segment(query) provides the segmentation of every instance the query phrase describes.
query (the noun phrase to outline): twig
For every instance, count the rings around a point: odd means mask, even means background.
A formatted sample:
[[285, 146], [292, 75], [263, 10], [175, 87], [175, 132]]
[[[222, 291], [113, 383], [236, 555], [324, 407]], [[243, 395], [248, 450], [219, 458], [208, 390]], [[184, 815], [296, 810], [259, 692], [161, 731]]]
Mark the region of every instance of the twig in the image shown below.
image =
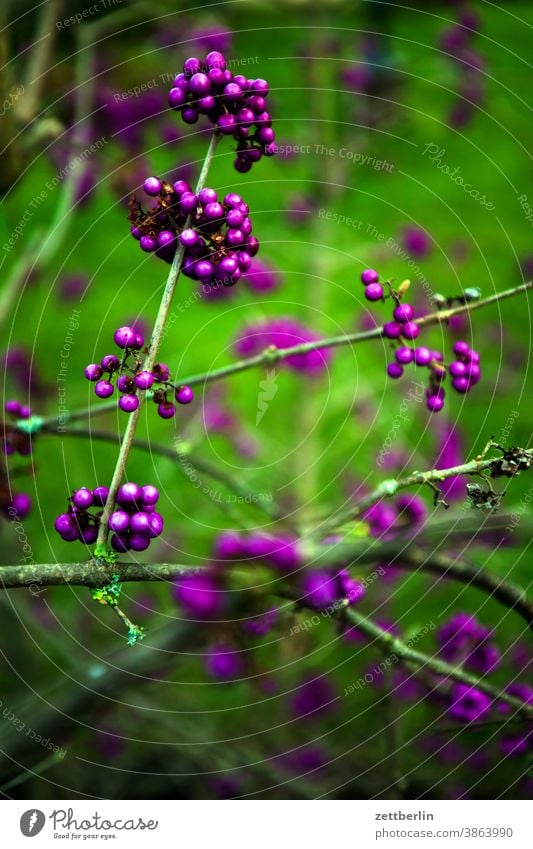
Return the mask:
[[[366, 510], [383, 499], [395, 496], [400, 490], [416, 486], [428, 485], [438, 489], [437, 484], [451, 477], [462, 476], [479, 475], [485, 471], [494, 470], [502, 459], [502, 454], [489, 458], [478, 458], [463, 464], [443, 469], [433, 469], [420, 472], [414, 472], [402, 478], [385, 480], [367, 495], [360, 499], [349, 508], [327, 518], [315, 528], [314, 534], [322, 534], [360, 516]], [[524, 449], [523, 454], [533, 461], [533, 449]]]
[[[128, 457], [132, 446], [136, 430], [142, 409], [145, 396], [141, 392], [137, 409], [130, 415], [121, 445], [109, 489], [109, 495], [101, 517], [97, 541], [97, 549], [105, 547], [108, 535], [108, 526], [109, 518], [114, 508], [117, 492], [124, 476]], [[157, 355], [163, 336], [175, 289], [180, 273], [185, 251], [184, 246], [179, 243], [169, 273], [156, 319], [148, 352], [143, 364], [143, 370], [151, 371], [155, 363]], [[195, 189], [196, 195], [205, 185], [207, 177], [214, 155], [218, 137], [213, 132], [199, 178]]]
[[[175, 386], [187, 385], [192, 386], [210, 383], [244, 371], [265, 365], [271, 365], [295, 355], [323, 349], [355, 344], [383, 337], [383, 326], [365, 332], [339, 335], [286, 348], [269, 348], [259, 354], [213, 370], [181, 377], [175, 381]], [[484, 299], [451, 309], [434, 312], [414, 321], [421, 326], [428, 326], [445, 322], [450, 318], [517, 295], [527, 291], [533, 287], [533, 280], [518, 286], [493, 295]], [[67, 422], [85, 419], [91, 416], [107, 413], [116, 409], [116, 400], [101, 403], [95, 407], [84, 407], [69, 412], [62, 416], [61, 420], [57, 417], [43, 418], [42, 425], [53, 429]]]
[[100, 565], [93, 561], [82, 561], [84, 562], [0, 566], [0, 585], [5, 589], [57, 586], [83, 586], [91, 588], [100, 588], [112, 582], [114, 574], [118, 574], [121, 583], [140, 581], [170, 581], [177, 577], [192, 574], [198, 574], [206, 570], [198, 567], [167, 563], [147, 564], [122, 562]]
[[506, 581], [496, 574], [468, 563], [443, 555], [431, 553], [427, 554], [417, 549], [409, 548], [406, 552], [401, 554], [391, 565], [400, 568], [425, 571], [456, 580], [461, 583], [474, 586], [500, 602], [511, 610], [515, 610], [527, 623], [529, 628], [533, 630], [533, 603], [528, 597], [524, 589]]
[[344, 614], [347, 620], [364, 634], [373, 640], [380, 648], [388, 653], [397, 657], [399, 662], [414, 668], [415, 673], [429, 671], [441, 677], [450, 678], [479, 690], [489, 696], [496, 702], [504, 702], [526, 717], [533, 717], [533, 707], [501, 690], [486, 683], [484, 679], [477, 678], [460, 667], [453, 666], [437, 658], [415, 650], [396, 636], [384, 630], [378, 625], [352, 608], [346, 608]]

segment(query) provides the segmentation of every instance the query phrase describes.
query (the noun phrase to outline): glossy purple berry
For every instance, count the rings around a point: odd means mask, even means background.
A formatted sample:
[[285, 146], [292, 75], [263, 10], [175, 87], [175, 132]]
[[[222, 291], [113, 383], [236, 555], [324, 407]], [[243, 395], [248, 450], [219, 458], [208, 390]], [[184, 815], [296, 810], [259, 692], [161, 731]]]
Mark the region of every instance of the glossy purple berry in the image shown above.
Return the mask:
[[389, 376], [394, 379], [400, 378], [403, 374], [403, 367], [399, 363], [395, 362], [390, 362], [387, 367], [387, 372]]
[[146, 194], [153, 197], [157, 196], [161, 191], [162, 187], [162, 183], [160, 179], [156, 177], [149, 177], [145, 179], [143, 184], [143, 188]]
[[142, 551], [146, 550], [149, 546], [150, 542], [150, 538], [144, 535], [132, 533], [129, 540], [130, 549], [134, 551]]
[[159, 416], [164, 419], [168, 419], [172, 418], [175, 414], [176, 408], [174, 404], [169, 402], [163, 402], [158, 405], [157, 411]]
[[206, 57], [205, 62], [206, 66], [211, 70], [216, 68], [224, 71], [226, 68], [226, 61], [224, 56], [220, 51], [213, 50], [208, 53]]
[[399, 323], [403, 324], [410, 321], [414, 315], [414, 311], [412, 306], [408, 304], [398, 304], [395, 308], [393, 312], [394, 319]]
[[183, 71], [186, 78], [188, 79], [195, 74], [200, 72], [202, 68], [202, 64], [200, 60], [196, 57], [190, 57], [186, 59], [183, 65]]
[[428, 366], [432, 359], [431, 351], [426, 347], [421, 346], [415, 349], [414, 354], [414, 361], [417, 366]]
[[130, 516], [123, 510], [116, 510], [109, 516], [109, 527], [114, 531], [118, 533], [124, 533], [129, 528]]
[[164, 523], [162, 516], [158, 512], [154, 512], [148, 515], [149, 520], [150, 532], [150, 536], [154, 538], [160, 535], [163, 531]]
[[101, 363], [102, 368], [104, 371], [113, 372], [117, 370], [120, 364], [120, 362], [117, 356], [113, 354], [109, 354], [111, 355], [106, 355], [102, 358]]
[[470, 353], [470, 349], [468, 344], [464, 341], [456, 341], [453, 346], [453, 352], [460, 356], [466, 356]]
[[155, 382], [164, 382], [168, 381], [170, 374], [169, 368], [166, 364], [162, 363], [156, 363], [152, 369], [152, 374]]
[[152, 252], [156, 250], [158, 245], [157, 244], [157, 239], [149, 235], [145, 235], [141, 237], [139, 244], [142, 250], [146, 252]]
[[137, 333], [131, 326], [124, 326], [117, 329], [114, 334], [114, 340], [117, 346], [123, 349], [135, 345]]
[[217, 193], [213, 188], [205, 187], [199, 192], [198, 197], [199, 202], [203, 205], [208, 205], [206, 204], [217, 202]]
[[92, 382], [99, 380], [103, 374], [103, 370], [101, 366], [93, 363], [85, 367], [84, 374], [86, 379]]
[[56, 519], [54, 523], [54, 527], [57, 532], [62, 535], [71, 533], [75, 528], [70, 514], [65, 513], [59, 515]]
[[176, 391], [175, 396], [178, 403], [183, 404], [187, 404], [191, 403], [194, 397], [193, 390], [188, 386], [180, 386]]
[[180, 86], [181, 87], [174, 87], [169, 91], [168, 98], [168, 103], [171, 108], [179, 110], [184, 106], [187, 100], [187, 94], [184, 88]]
[[412, 340], [416, 339], [419, 335], [420, 331], [418, 324], [409, 321], [402, 324], [402, 336], [407, 339]]
[[231, 114], [224, 113], [218, 117], [217, 122], [217, 126], [221, 134], [226, 135], [232, 135], [236, 126], [236, 120], [235, 115]]
[[467, 366], [463, 362], [459, 361], [452, 361], [449, 366], [449, 372], [452, 378], [457, 378], [464, 377], [467, 371]]
[[392, 321], [385, 324], [383, 328], [383, 334], [386, 338], [393, 339], [399, 338], [402, 332], [402, 328], [400, 324], [396, 322]]
[[158, 235], [156, 240], [158, 249], [163, 249], [168, 248], [174, 244], [176, 239], [175, 234], [170, 230], [162, 230]]
[[95, 505], [103, 507], [107, 500], [109, 493], [109, 488], [102, 486], [98, 486], [93, 489], [93, 499]]
[[112, 384], [105, 380], [99, 380], [95, 385], [95, 394], [100, 398], [104, 399], [109, 397], [114, 393], [114, 388]]
[[202, 72], [198, 72], [192, 76], [189, 82], [189, 86], [192, 93], [199, 96], [203, 96], [210, 93], [211, 87], [211, 82], [208, 76]]
[[145, 390], [149, 389], [153, 384], [154, 378], [151, 372], [146, 371], [142, 371], [135, 375], [134, 380], [135, 385], [138, 389]]
[[121, 485], [117, 493], [117, 503], [123, 506], [130, 506], [140, 501], [141, 495], [141, 488], [136, 483], [128, 482], [122, 485]]
[[151, 485], [145, 485], [141, 487], [141, 500], [144, 505], [152, 505], [156, 504], [159, 498], [159, 492], [155, 486]]
[[124, 412], [129, 413], [127, 414], [134, 412], [139, 406], [139, 400], [137, 396], [132, 394], [125, 394], [120, 397], [118, 404], [119, 408]]
[[427, 396], [426, 400], [426, 404], [427, 408], [430, 412], [436, 412], [441, 411], [444, 405], [444, 399], [440, 396], [431, 394]]
[[382, 287], [379, 283], [372, 283], [367, 285], [365, 289], [365, 296], [369, 301], [373, 302], [383, 299], [384, 291]]
[[135, 388], [134, 382], [132, 377], [128, 375], [120, 375], [117, 380], [117, 389], [122, 393], [130, 393], [134, 392]]
[[373, 269], [365, 269], [361, 274], [361, 281], [365, 286], [379, 282], [379, 276], [377, 272]]
[[410, 348], [406, 346], [402, 346], [396, 350], [395, 355], [397, 362], [403, 365], [409, 364], [413, 361], [414, 357], [414, 351]]
[[84, 510], [92, 506], [93, 502], [93, 493], [89, 489], [85, 488], [81, 488], [74, 493], [72, 497], [72, 502], [78, 509]]
[[467, 377], [457, 377], [452, 380], [452, 387], [458, 392], [462, 394], [467, 393], [470, 387], [469, 381]]
[[130, 529], [133, 533], [146, 535], [150, 535], [150, 529], [149, 514], [142, 512], [136, 512], [131, 515], [129, 522]]

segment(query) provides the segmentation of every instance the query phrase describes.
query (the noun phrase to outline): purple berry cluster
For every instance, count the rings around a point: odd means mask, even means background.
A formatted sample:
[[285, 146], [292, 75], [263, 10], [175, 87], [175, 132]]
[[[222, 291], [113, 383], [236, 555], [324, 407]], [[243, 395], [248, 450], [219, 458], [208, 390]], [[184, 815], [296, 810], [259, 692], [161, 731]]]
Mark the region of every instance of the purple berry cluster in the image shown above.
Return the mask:
[[237, 156], [234, 162], [235, 169], [241, 173], [248, 172], [254, 163], [263, 157], [275, 154], [274, 138], [271, 115], [266, 110], [266, 99], [270, 88], [265, 79], [249, 79], [241, 74], [234, 75], [227, 67], [225, 57], [218, 51], [210, 51], [203, 61], [195, 57], [190, 57], [184, 62], [183, 71], [177, 75], [168, 97], [170, 107], [180, 112], [184, 123], [195, 124], [201, 115], [205, 115], [221, 135], [233, 136], [237, 143]]
[[[97, 538], [101, 511], [108, 497], [109, 492], [106, 487], [98, 486], [92, 490], [83, 487], [75, 491], [69, 499], [67, 512], [60, 514], [56, 519], [54, 525], [55, 529], [64, 541], [71, 542], [78, 540], [88, 545], [93, 544]], [[98, 512], [94, 513], [90, 512], [90, 508], [96, 508]]]
[[[112, 531], [111, 544], [117, 552], [142, 551], [148, 548], [150, 541], [161, 534], [164, 526], [163, 517], [154, 509], [159, 497], [159, 491], [152, 485], [140, 486], [132, 481], [122, 485], [118, 490], [116, 508], [109, 517], [109, 526]], [[67, 512], [61, 514], [56, 518], [54, 526], [62, 539], [69, 542], [77, 540], [89, 545], [96, 541], [103, 508], [110, 493], [106, 487], [97, 487], [92, 490], [84, 487], [75, 491], [69, 501]], [[97, 512], [89, 512], [95, 508]]]
[[395, 290], [390, 282], [380, 283], [378, 273], [372, 269], [365, 269], [361, 275], [361, 280], [365, 287], [365, 296], [369, 301], [374, 302], [391, 298], [395, 304], [392, 319], [383, 325], [383, 336], [395, 343], [395, 358], [387, 367], [387, 373], [393, 380], [402, 377], [405, 366], [411, 364], [428, 369], [428, 387], [426, 391], [426, 407], [431, 412], [439, 412], [444, 406], [445, 391], [442, 385], [448, 372], [450, 376], [452, 388], [460, 393], [467, 393], [480, 379], [479, 354], [470, 348], [465, 341], [457, 341], [452, 348], [456, 359], [447, 366], [441, 353], [424, 346], [413, 346], [413, 341], [419, 336], [420, 327], [414, 320], [414, 308], [401, 300], [409, 285], [407, 281]]
[[[29, 456], [32, 452], [31, 436], [23, 432], [15, 426], [6, 421], [2, 421], [2, 451], [7, 456], [14, 454], [18, 454], [22, 456]], [[6, 416], [10, 417], [15, 422], [21, 419], [29, 419], [31, 415], [30, 408], [21, 404], [16, 400], [8, 400], [5, 404], [5, 410]]]
[[220, 201], [215, 190], [207, 187], [195, 194], [188, 183], [180, 179], [172, 185], [155, 177], [148, 177], [142, 186], [147, 194], [158, 199], [157, 205], [146, 212], [133, 194], [130, 204], [131, 233], [138, 240], [142, 250], [155, 253], [159, 258], [172, 263], [178, 243], [185, 249], [182, 270], [185, 275], [207, 286], [233, 286], [243, 274], [250, 269], [252, 258], [259, 251], [259, 241], [252, 234], [252, 224], [249, 214], [249, 207], [238, 194], [231, 192]]
[[170, 380], [170, 371], [165, 363], [156, 363], [149, 372], [144, 369], [140, 353], [144, 345], [144, 337], [131, 326], [124, 326], [117, 329], [114, 334], [114, 342], [124, 352], [120, 358], [114, 354], [105, 355], [99, 363], [89, 364], [84, 371], [86, 379], [95, 383], [95, 394], [100, 398], [107, 398], [114, 394], [115, 386], [112, 381], [116, 379], [116, 387], [121, 396], [118, 403], [120, 409], [130, 414], [139, 407], [139, 392], [151, 390], [152, 399], [157, 406], [159, 416], [164, 419], [172, 418], [176, 411], [176, 405], [168, 399], [171, 392], [178, 403], [184, 405], [190, 403], [194, 397], [193, 390], [187, 386], [174, 387]]

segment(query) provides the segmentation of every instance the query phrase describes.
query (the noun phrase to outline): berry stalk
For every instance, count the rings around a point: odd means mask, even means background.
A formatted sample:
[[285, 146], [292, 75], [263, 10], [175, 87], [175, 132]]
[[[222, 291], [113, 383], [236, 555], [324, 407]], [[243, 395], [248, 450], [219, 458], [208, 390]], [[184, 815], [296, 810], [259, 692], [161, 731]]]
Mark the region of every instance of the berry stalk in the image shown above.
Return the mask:
[[[106, 545], [109, 529], [108, 525], [110, 516], [114, 508], [117, 493], [123, 479], [128, 458], [133, 442], [143, 404], [144, 398], [141, 393], [138, 407], [130, 415], [121, 445], [109, 489], [109, 495], [104, 508], [100, 523], [97, 541], [97, 550], [101, 550]], [[169, 273], [154, 326], [148, 352], [143, 364], [144, 371], [151, 372], [156, 361], [157, 354], [164, 335], [164, 331], [181, 268], [185, 252], [184, 246], [180, 244], [177, 248]], [[218, 138], [213, 132], [196, 187], [196, 195], [205, 186], [210, 167], [213, 159]]]

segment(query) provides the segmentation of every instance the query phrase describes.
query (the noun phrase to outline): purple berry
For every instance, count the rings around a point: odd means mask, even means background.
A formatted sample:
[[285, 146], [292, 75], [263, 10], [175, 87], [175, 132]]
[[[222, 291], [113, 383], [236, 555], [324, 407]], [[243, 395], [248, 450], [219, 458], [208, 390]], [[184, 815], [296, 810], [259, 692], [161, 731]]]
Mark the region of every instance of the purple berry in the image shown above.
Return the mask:
[[193, 400], [194, 396], [193, 390], [188, 386], [182, 386], [177, 388], [175, 394], [176, 400], [181, 404], [189, 404]]
[[149, 547], [150, 541], [149, 537], [139, 534], [131, 534], [129, 541], [130, 549], [136, 551], [141, 551], [145, 550]]
[[131, 515], [129, 522], [130, 529], [133, 533], [145, 535], [150, 535], [150, 525], [149, 514], [142, 512], [136, 512]]
[[149, 235], [143, 235], [140, 240], [140, 246], [143, 251], [148, 252], [153, 252], [157, 247], [157, 240]]
[[217, 193], [213, 188], [206, 187], [201, 190], [198, 195], [198, 200], [202, 205], [206, 205], [212, 203], [217, 202]]
[[407, 339], [412, 340], [416, 339], [420, 332], [420, 328], [416, 323], [407, 321], [402, 326], [402, 336]]
[[169, 368], [166, 364], [162, 363], [157, 363], [153, 366], [152, 373], [155, 382], [164, 382], [168, 381], [170, 374]]
[[403, 365], [409, 364], [413, 361], [414, 357], [414, 351], [410, 348], [406, 346], [402, 346], [396, 350], [395, 355], [397, 362]]
[[379, 282], [379, 276], [376, 270], [370, 269], [365, 269], [361, 274], [361, 281], [365, 286]]
[[214, 69], [219, 69], [223, 71], [226, 69], [226, 61], [224, 56], [220, 51], [213, 50], [207, 54], [205, 61], [206, 66], [211, 70]]
[[102, 486], [98, 486], [93, 489], [93, 501], [96, 506], [104, 506], [107, 500], [109, 493], [109, 488]]
[[18, 518], [22, 519], [26, 517], [30, 511], [32, 502], [29, 496], [23, 492], [14, 494], [10, 507], [16, 511]]
[[169, 402], [163, 402], [158, 405], [157, 411], [159, 416], [164, 419], [168, 419], [172, 418], [175, 414], [176, 408], [174, 404]]
[[154, 538], [160, 535], [163, 531], [164, 523], [162, 516], [157, 512], [152, 512], [154, 513], [149, 514], [150, 536]]
[[[92, 382], [99, 380], [103, 374], [103, 370], [101, 366], [93, 363], [88, 365], [85, 369], [84, 372], [86, 379]], [[19, 407], [20, 410], [20, 404]]]
[[117, 346], [123, 349], [133, 346], [135, 344], [137, 333], [131, 326], [124, 326], [117, 329], [114, 334], [114, 340]]
[[156, 177], [148, 177], [143, 184], [143, 188], [145, 193], [153, 197], [157, 196], [161, 191], [162, 187], [162, 183], [160, 179]]
[[412, 306], [408, 304], [400, 304], [396, 306], [393, 312], [394, 319], [399, 323], [403, 324], [410, 321], [414, 315], [414, 311]]
[[[8, 400], [5, 404], [5, 412], [10, 415], [17, 417], [20, 417], [21, 406], [19, 402], [15, 400]], [[88, 365], [85, 371], [85, 375], [87, 378], [87, 369], [94, 367]], [[87, 379], [92, 379], [88, 377]]]
[[56, 519], [54, 523], [54, 527], [57, 532], [62, 535], [71, 533], [75, 528], [71, 518], [70, 514], [65, 513], [59, 515]]
[[121, 396], [118, 403], [119, 407], [123, 412], [130, 413], [134, 412], [139, 406], [139, 400], [137, 396], [132, 394], [126, 394]]
[[117, 493], [117, 503], [123, 506], [130, 506], [140, 501], [141, 495], [141, 488], [135, 483], [129, 482], [121, 485]]
[[243, 95], [243, 92], [239, 85], [235, 83], [228, 83], [225, 87], [223, 91], [223, 96], [226, 101], [230, 103], [234, 103], [241, 99]]
[[224, 113], [218, 117], [217, 122], [217, 126], [221, 134], [226, 135], [232, 135], [234, 131], [236, 124], [236, 119], [234, 115]]
[[206, 205], [204, 211], [205, 218], [209, 221], [217, 221], [222, 219], [224, 215], [224, 210], [222, 205], [218, 202], [211, 202]]
[[470, 353], [470, 349], [468, 345], [465, 341], [456, 341], [453, 346], [453, 352], [460, 356], [466, 356]]
[[389, 376], [394, 379], [400, 378], [403, 374], [403, 367], [399, 363], [395, 362], [391, 362], [387, 367], [387, 372]]
[[427, 396], [426, 400], [426, 404], [427, 408], [430, 412], [436, 412], [441, 411], [444, 405], [444, 401], [443, 398], [437, 395], [432, 394]]
[[211, 82], [208, 76], [204, 73], [198, 72], [192, 76], [189, 82], [189, 86], [192, 93], [201, 96], [208, 94], [211, 89]]
[[169, 106], [173, 109], [179, 110], [183, 107], [187, 100], [187, 96], [186, 92], [184, 88], [180, 86], [181, 87], [174, 87], [169, 91], [168, 98], [168, 102]]
[[457, 377], [452, 380], [452, 387], [458, 392], [462, 394], [468, 392], [469, 388], [469, 382], [468, 378], [464, 377]]
[[179, 203], [180, 208], [183, 213], [188, 214], [194, 210], [195, 210], [198, 203], [198, 199], [196, 195], [192, 192], [185, 192], [181, 197]]
[[134, 382], [132, 377], [128, 375], [120, 375], [117, 380], [117, 389], [122, 393], [130, 393], [134, 392], [135, 388]]
[[80, 509], [84, 510], [93, 505], [93, 494], [89, 489], [85, 488], [81, 488], [74, 493], [72, 497], [72, 503]]
[[383, 335], [387, 338], [391, 339], [395, 339], [399, 337], [402, 332], [402, 328], [400, 324], [396, 322], [392, 321], [385, 324], [383, 328]]
[[114, 388], [112, 384], [105, 380], [99, 380], [95, 385], [95, 393], [98, 397], [103, 399], [111, 396], [114, 392]]
[[417, 366], [427, 366], [431, 361], [432, 357], [430, 349], [422, 346], [415, 349], [414, 354], [414, 361]]
[[145, 485], [141, 487], [141, 500], [144, 505], [152, 505], [156, 504], [159, 498], [159, 492], [155, 486], [151, 485]]
[[186, 193], [191, 192], [191, 188], [187, 181], [179, 180], [173, 183], [173, 189], [176, 194], [180, 196]]
[[113, 354], [109, 354], [111, 355], [106, 355], [102, 358], [101, 363], [102, 368], [104, 371], [113, 372], [117, 370], [120, 364], [118, 357]]
[[130, 516], [123, 510], [116, 510], [109, 516], [109, 527], [114, 531], [118, 533], [124, 533], [129, 528]]
[[79, 540], [87, 545], [92, 545], [96, 540], [98, 535], [98, 531], [97, 526], [91, 525], [81, 530], [81, 531], [78, 535]]
[[183, 71], [186, 78], [189, 78], [195, 74], [200, 72], [202, 68], [202, 63], [197, 57], [191, 57], [186, 59], [183, 65]]
[[146, 390], [150, 388], [153, 384], [154, 380], [152, 373], [145, 371], [140, 371], [134, 378], [134, 382], [137, 388], [142, 390]]
[[384, 291], [382, 287], [379, 283], [372, 283], [367, 285], [365, 289], [365, 296], [369, 301], [373, 302], [383, 299]]
[[452, 378], [457, 378], [464, 377], [467, 370], [467, 366], [463, 362], [459, 361], [453, 361], [449, 366], [449, 372]]
[[163, 230], [158, 234], [157, 239], [157, 248], [161, 249], [167, 248], [175, 243], [175, 235], [172, 231], [168, 230]]

